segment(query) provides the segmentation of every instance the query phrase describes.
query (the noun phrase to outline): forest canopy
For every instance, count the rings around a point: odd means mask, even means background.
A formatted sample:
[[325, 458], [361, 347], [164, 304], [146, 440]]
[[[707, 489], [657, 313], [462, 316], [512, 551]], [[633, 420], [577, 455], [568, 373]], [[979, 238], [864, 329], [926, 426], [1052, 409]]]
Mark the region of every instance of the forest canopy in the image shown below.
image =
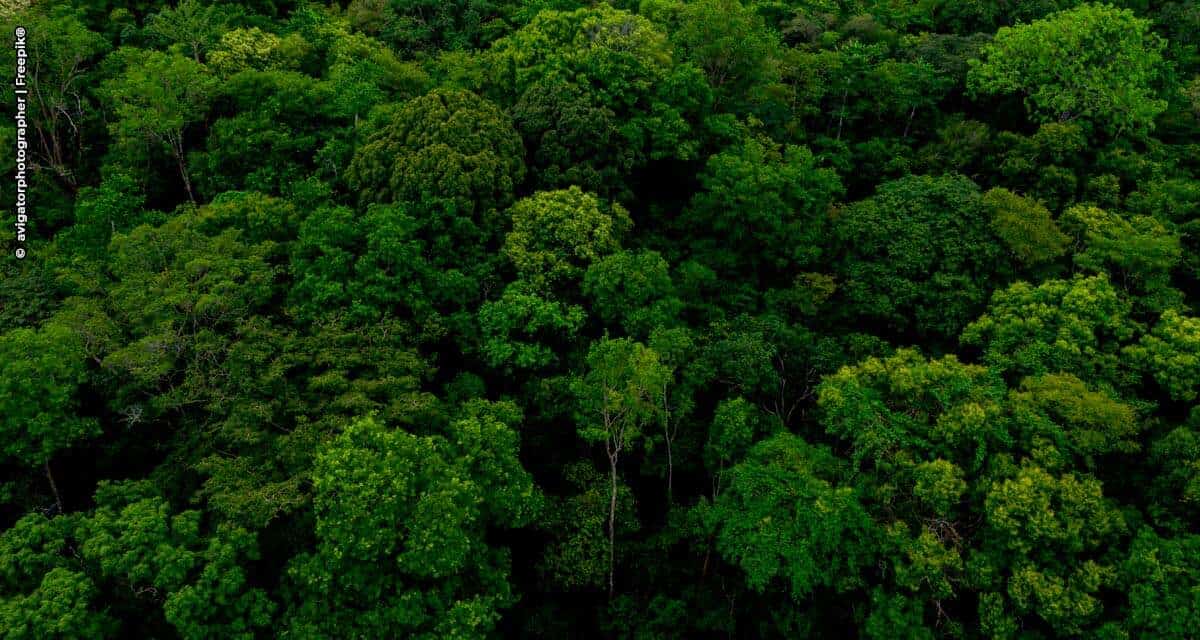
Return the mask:
[[447, 0], [251, 1], [35, 0], [0, 6], [5, 33], [2, 143], [0, 297], [0, 639], [181, 638], [549, 638], [1178, 639], [1195, 637], [1200, 619], [1200, 5], [1193, 1], [953, 0]]

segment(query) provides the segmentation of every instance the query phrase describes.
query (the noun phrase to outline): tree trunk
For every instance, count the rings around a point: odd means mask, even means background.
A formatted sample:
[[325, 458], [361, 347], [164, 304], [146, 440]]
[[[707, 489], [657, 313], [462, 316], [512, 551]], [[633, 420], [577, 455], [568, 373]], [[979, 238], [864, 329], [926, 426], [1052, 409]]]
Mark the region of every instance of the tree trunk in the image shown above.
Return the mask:
[[666, 388], [664, 386], [663, 399], [663, 421], [662, 423], [666, 448], [668, 468], [667, 479], [667, 488], [668, 508], [673, 504], [673, 469], [672, 436], [670, 426], [671, 416]]
[[617, 454], [614, 452], [609, 454], [610, 468], [610, 504], [608, 521], [609, 555], [608, 590], [609, 600], [613, 597], [615, 589], [615, 563], [614, 559], [615, 543], [615, 514], [617, 502]]
[[848, 95], [848, 88], [843, 91], [841, 106], [839, 110], [838, 124], [837, 131], [836, 140], [840, 140], [842, 132], [845, 113]]
[[904, 138], [908, 138], [909, 133], [913, 119], [915, 115], [916, 106], [913, 106], [908, 117], [907, 121], [902, 137]]
[[171, 148], [177, 162], [177, 166], [184, 184], [189, 200], [192, 204], [196, 203], [188, 170], [187, 169], [184, 154], [183, 134], [180, 132], [175, 136], [171, 136], [170, 141]]
[[673, 500], [673, 465], [672, 438], [670, 434], [668, 425], [664, 423], [664, 436], [666, 444], [666, 449], [668, 466], [667, 481], [668, 507], [672, 506]]
[[63, 503], [50, 467], [48, 459], [44, 464], [44, 469], [55, 499], [59, 514], [64, 513]]
[[177, 153], [176, 157], [179, 169], [189, 200], [192, 204], [196, 203], [189, 175], [181, 153]]

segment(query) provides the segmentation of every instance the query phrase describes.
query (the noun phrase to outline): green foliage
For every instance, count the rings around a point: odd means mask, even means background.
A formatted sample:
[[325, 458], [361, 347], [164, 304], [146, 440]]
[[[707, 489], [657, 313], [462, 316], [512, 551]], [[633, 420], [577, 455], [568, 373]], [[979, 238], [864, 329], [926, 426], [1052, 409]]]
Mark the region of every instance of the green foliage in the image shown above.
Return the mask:
[[481, 282], [492, 270], [481, 254], [486, 238], [474, 219], [448, 201], [430, 202], [422, 213], [416, 204], [371, 205], [364, 216], [358, 217], [348, 207], [323, 207], [311, 213], [301, 224], [292, 247], [291, 270], [294, 280], [289, 296], [293, 315], [306, 322], [337, 318], [356, 326], [392, 317], [410, 323], [424, 340], [438, 340], [468, 322], [468, 312], [481, 298]]
[[1186, 638], [1192, 631], [1200, 613], [1194, 598], [1194, 591], [1198, 578], [1196, 560], [1199, 550], [1200, 538], [1192, 535], [1163, 539], [1149, 529], [1143, 529], [1134, 539], [1127, 559], [1121, 568], [1122, 586], [1130, 591], [1129, 631], [1164, 638]]
[[886, 359], [870, 358], [853, 367], [847, 367], [826, 378], [819, 390], [819, 403], [825, 415], [824, 423], [828, 432], [852, 443], [851, 457], [855, 461], [889, 469], [907, 467], [919, 460], [943, 459], [976, 471], [996, 452], [1006, 450], [1012, 438], [999, 418], [1004, 387], [993, 373], [981, 367], [961, 363], [951, 356], [929, 362], [912, 350], [900, 350]]
[[625, 189], [622, 178], [639, 160], [637, 152], [626, 139], [620, 121], [610, 107], [597, 103], [586, 88], [556, 76], [548, 76], [527, 89], [512, 108], [514, 124], [531, 150], [531, 172], [538, 187], [544, 189], [557, 189], [574, 185], [602, 194], [609, 194]]
[[1150, 373], [1173, 400], [1194, 401], [1200, 393], [1200, 320], [1182, 315], [1173, 310], [1168, 310], [1162, 316], [1151, 332], [1145, 335], [1138, 344], [1127, 347], [1124, 352], [1142, 369]]
[[1083, 4], [1028, 24], [1001, 28], [994, 41], [983, 48], [984, 63], [973, 62], [968, 84], [975, 90], [987, 93], [1022, 93], [1031, 116], [1042, 122], [1081, 118], [1110, 133], [1139, 132], [1153, 127], [1154, 118], [1166, 109], [1166, 102], [1156, 97], [1154, 86], [1161, 72], [1163, 40], [1151, 31], [1151, 21], [1138, 18], [1129, 10], [1102, 4]]
[[490, 527], [519, 527], [531, 520], [539, 505], [531, 480], [518, 463], [516, 434], [506, 425], [483, 415], [451, 424], [447, 436], [416, 436], [388, 428], [371, 418], [358, 420], [318, 454], [314, 471], [316, 552], [299, 554], [288, 567], [296, 595], [285, 615], [289, 636], [320, 637], [331, 634], [389, 635], [400, 629], [417, 637], [485, 637], [498, 621], [499, 610], [511, 605], [514, 599], [508, 580], [508, 553], [488, 546], [484, 537]]
[[[451, 3], [433, 2], [426, 0], [394, 0], [390, 2], [377, 2], [385, 7], [377, 23], [373, 27], [378, 29], [383, 40], [393, 43], [401, 50], [460, 50], [483, 44], [487, 37], [498, 28], [494, 21], [499, 21], [497, 4], [486, 0], [468, 0]], [[363, 13], [371, 2], [358, 3]]]
[[[547, 549], [540, 568], [554, 584], [573, 590], [597, 589], [605, 583], [608, 566], [606, 524], [608, 518], [610, 494], [607, 480], [597, 471], [585, 463], [577, 463], [563, 471], [565, 479], [578, 491], [551, 504], [545, 514], [541, 525], [550, 532], [553, 541]], [[628, 485], [621, 482], [618, 486], [616, 515], [614, 528], [618, 536], [625, 537], [637, 532], [639, 526], [635, 509], [633, 493]]]
[[[1103, 609], [1099, 590], [1114, 583], [1117, 573], [1112, 565], [1091, 559], [1092, 554], [1105, 549], [1126, 527], [1123, 516], [1102, 493], [1100, 483], [1094, 479], [1068, 474], [1057, 476], [1035, 466], [1024, 466], [1013, 477], [994, 484], [989, 491], [984, 508], [989, 532], [993, 534], [995, 549], [972, 558], [970, 565], [973, 580], [986, 580], [992, 588], [985, 590], [1003, 597], [1010, 609], [1018, 614], [1033, 614], [1063, 633], [1076, 634], [1096, 619]], [[1004, 562], [1012, 568], [1005, 572], [996, 564], [1006, 553], [1013, 556]]]
[[[95, 100], [94, 63], [99, 56], [109, 51], [111, 45], [101, 35], [90, 30], [73, 11], [63, 11], [65, 7], [39, 6], [15, 16], [3, 15], [6, 31], [12, 34], [16, 26], [25, 27], [27, 34], [25, 46], [29, 64], [25, 70], [27, 95], [37, 97], [26, 112], [30, 132], [27, 149], [37, 165], [42, 165], [58, 180], [72, 190], [83, 184], [81, 172], [85, 169], [85, 146], [92, 147], [90, 137], [95, 123], [102, 121]], [[4, 63], [15, 70], [17, 61], [15, 49], [10, 47], [3, 54]], [[17, 103], [13, 85], [4, 91], [9, 104]]]
[[145, 29], [150, 35], [173, 46], [181, 47], [183, 53], [192, 57], [197, 62], [201, 62], [201, 56], [211, 49], [218, 39], [222, 37], [221, 30], [224, 26], [223, 17], [217, 7], [211, 5], [206, 6], [197, 0], [183, 0], [173, 7], [165, 7], [160, 11], [146, 18]]
[[913, 176], [881, 185], [873, 197], [855, 203], [834, 214], [832, 232], [844, 249], [839, 265], [839, 291], [852, 315], [878, 321], [898, 330], [915, 330], [923, 335], [940, 336], [954, 335], [981, 309], [991, 287], [999, 282], [1006, 270], [1001, 243], [981, 221], [986, 219], [985, 204], [976, 184], [964, 177], [940, 177]]
[[559, 287], [568, 287], [581, 279], [585, 271], [593, 262], [619, 249], [622, 237], [633, 225], [626, 210], [618, 204], [603, 203], [593, 195], [573, 187], [566, 190], [543, 192], [517, 202], [510, 210], [512, 229], [506, 237], [503, 251], [512, 263], [521, 278], [538, 290], [554, 290]]
[[747, 102], [753, 103], [763, 98], [762, 91], [779, 80], [779, 59], [782, 55], [778, 35], [767, 29], [762, 18], [753, 8], [735, 0], [703, 0], [682, 4], [678, 14], [678, 25], [670, 32], [685, 57], [703, 70], [715, 94], [715, 105], [730, 103], [735, 110]]
[[780, 434], [757, 444], [745, 460], [722, 475], [724, 486], [714, 504], [702, 506], [700, 513], [706, 528], [715, 536], [717, 551], [745, 571], [748, 586], [760, 591], [784, 584], [797, 602], [819, 586], [843, 590], [858, 586], [857, 573], [873, 562], [872, 540], [879, 535], [854, 488], [839, 483], [847, 474], [846, 466], [826, 449], [813, 446], [790, 434]]
[[1023, 264], [1032, 265], [1054, 260], [1066, 252], [1070, 238], [1060, 231], [1047, 209], [1039, 203], [1020, 196], [1002, 188], [996, 188], [984, 193], [984, 202], [991, 214], [991, 226], [996, 235], [1001, 239]]
[[508, 205], [525, 172], [521, 142], [508, 117], [493, 104], [469, 92], [439, 89], [399, 105], [382, 109], [375, 115], [366, 139], [356, 151], [352, 163], [347, 169], [347, 180], [360, 195], [360, 201], [385, 203], [401, 200], [419, 202], [427, 198], [452, 198], [459, 207], [482, 214]]
[[[697, 151], [694, 119], [711, 100], [711, 91], [698, 68], [672, 64], [673, 56], [667, 37], [645, 18], [602, 4], [572, 11], [543, 10], [518, 31], [493, 43], [484, 61], [492, 75], [487, 89], [504, 103], [513, 105], [531, 92], [543, 92], [554, 86], [540, 88], [543, 83], [564, 83], [577, 87], [589, 107], [609, 111], [617, 118], [619, 135], [615, 145], [617, 156], [630, 158], [635, 166], [660, 158], [694, 159]], [[591, 122], [579, 121], [581, 125], [591, 130]]]
[[634, 252], [619, 251], [593, 262], [584, 274], [582, 287], [600, 318], [610, 324], [619, 324], [629, 335], [645, 337], [655, 328], [672, 326], [676, 323], [682, 302], [675, 296], [675, 290], [667, 262], [655, 251]]
[[827, 233], [827, 218], [830, 205], [843, 191], [835, 171], [818, 167], [818, 161], [807, 148], [795, 146], [781, 148], [773, 143], [748, 140], [740, 147], [711, 156], [700, 178], [703, 190], [694, 197], [687, 213], [680, 222], [699, 238], [697, 249], [713, 268], [724, 274], [786, 271], [792, 268], [812, 266], [821, 257], [822, 239]]
[[1069, 372], [1088, 380], [1115, 384], [1120, 380], [1119, 351], [1122, 343], [1134, 337], [1136, 326], [1130, 318], [1130, 304], [1119, 296], [1106, 276], [1077, 276], [1071, 280], [1049, 280], [1035, 287], [1021, 281], [995, 293], [987, 312], [963, 330], [963, 344], [980, 346], [984, 351], [983, 360], [997, 369], [1017, 375]]
[[[176, 512], [145, 483], [102, 483], [96, 493], [97, 508], [89, 515], [49, 519], [37, 514], [27, 515], [0, 537], [0, 546], [13, 561], [5, 563], [0, 615], [6, 620], [6, 638], [110, 637], [114, 635], [170, 633], [188, 639], [212, 637], [253, 638], [270, 624], [274, 606], [262, 590], [248, 585], [245, 565], [259, 558], [254, 535], [235, 527], [219, 526], [213, 531], [204, 526], [199, 511]], [[112, 616], [148, 597], [161, 604], [163, 610], [150, 619], [120, 621]]]
[[47, 324], [39, 329], [15, 329], [0, 336], [0, 410], [4, 444], [1, 450], [5, 457], [27, 466], [41, 466], [51, 459], [59, 452], [100, 433], [96, 419], [78, 416], [79, 390], [88, 380], [88, 369], [82, 337], [64, 324]]
[[10, 72], [0, 189], [10, 233], [0, 265], [0, 638], [715, 638], [1106, 639], [1193, 637], [1200, 620], [1200, 530], [1200, 11], [1195, 2], [646, 0], [591, 4], [565, 0], [97, 1], [0, 2]]
[[1067, 209], [1062, 218], [1064, 227], [1086, 245], [1074, 255], [1076, 264], [1089, 271], [1118, 273], [1124, 275], [1129, 283], [1135, 285], [1142, 295], [1141, 302], [1153, 310], [1160, 310], [1178, 305], [1178, 294], [1170, 287], [1169, 274], [1181, 258], [1180, 240], [1160, 220], [1146, 216], [1133, 216], [1128, 219], [1095, 207], [1079, 205]]
[[578, 430], [582, 439], [589, 442], [604, 442], [610, 451], [618, 453], [622, 450], [634, 446], [642, 436], [643, 427], [652, 420], [662, 405], [662, 394], [668, 382], [669, 371], [656, 352], [642, 344], [628, 339], [613, 339], [605, 338], [593, 344], [587, 355], [588, 374], [573, 383], [573, 388], [579, 400], [579, 419]]
[[236, 29], [224, 32], [208, 57], [208, 62], [215, 71], [224, 74], [231, 74], [249, 69], [264, 70], [275, 68], [281, 64], [280, 56], [281, 42], [279, 37], [255, 27], [248, 29]]
[[216, 82], [204, 65], [179, 54], [165, 54], [154, 51], [122, 50], [128, 66], [120, 77], [106, 81], [102, 87], [102, 94], [113, 106], [116, 118], [109, 125], [110, 133], [120, 145], [137, 147], [151, 141], [171, 154], [190, 199], [194, 199], [191, 181], [185, 158], [188, 128], [204, 118], [216, 88]]
[[515, 368], [538, 369], [550, 366], [558, 361], [555, 350], [546, 344], [557, 337], [559, 344], [579, 330], [585, 320], [585, 312], [581, 307], [547, 299], [518, 281], [508, 286], [498, 300], [487, 302], [480, 306], [478, 319], [483, 338], [481, 348], [486, 362], [492, 367], [508, 370]]

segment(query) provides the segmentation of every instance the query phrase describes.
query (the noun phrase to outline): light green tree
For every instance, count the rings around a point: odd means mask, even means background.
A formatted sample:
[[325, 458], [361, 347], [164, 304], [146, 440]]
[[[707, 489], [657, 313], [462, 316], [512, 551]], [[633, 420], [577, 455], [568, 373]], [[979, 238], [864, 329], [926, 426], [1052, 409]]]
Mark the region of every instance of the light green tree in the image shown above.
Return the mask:
[[1167, 310], [1161, 316], [1151, 332], [1145, 335], [1138, 344], [1127, 347], [1124, 351], [1142, 369], [1153, 377], [1172, 399], [1188, 402], [1195, 400], [1200, 393], [1200, 319], [1183, 315], [1174, 310]]
[[487, 411], [453, 422], [445, 436], [420, 436], [387, 427], [371, 417], [357, 420], [318, 454], [313, 474], [316, 550], [295, 556], [287, 571], [295, 594], [284, 617], [289, 637], [310, 638], [344, 635], [383, 637], [399, 634], [417, 638], [486, 638], [491, 634], [502, 610], [516, 600], [508, 581], [508, 550], [488, 543], [487, 534], [490, 529], [520, 527], [531, 521], [540, 507], [540, 499], [517, 457], [517, 434]]
[[497, 105], [466, 91], [439, 89], [401, 104], [379, 110], [372, 118], [365, 140], [356, 151], [346, 174], [349, 184], [360, 193], [360, 201], [386, 203], [402, 199], [416, 202], [435, 197], [452, 198], [465, 210], [474, 212], [481, 217], [512, 202], [513, 193], [524, 177], [523, 146], [509, 118]]
[[49, 323], [38, 329], [15, 329], [0, 336], [0, 439], [4, 443], [0, 448], [3, 457], [28, 467], [41, 467], [45, 473], [59, 510], [63, 510], [63, 503], [49, 463], [57, 453], [101, 433], [96, 419], [79, 415], [80, 388], [88, 379], [87, 359], [82, 337], [65, 324]]
[[1070, 238], [1057, 227], [1049, 211], [1040, 203], [1002, 188], [994, 188], [984, 193], [984, 203], [991, 215], [991, 227], [1023, 264], [1034, 265], [1053, 260], [1066, 252]]
[[506, 236], [503, 251], [515, 267], [520, 278], [539, 290], [549, 292], [574, 288], [594, 261], [619, 250], [622, 238], [633, 225], [626, 210], [617, 203], [608, 204], [576, 187], [563, 190], [537, 193], [514, 204], [511, 209], [512, 229]]
[[126, 50], [128, 64], [121, 75], [104, 83], [101, 91], [112, 106], [117, 118], [108, 127], [118, 143], [135, 146], [150, 142], [159, 144], [166, 148], [175, 162], [189, 200], [195, 202], [192, 182], [185, 155], [188, 141], [188, 128], [202, 119], [207, 112], [216, 89], [216, 82], [204, 65], [181, 55], [147, 51]]
[[972, 60], [967, 84], [975, 91], [994, 94], [1018, 93], [1024, 96], [1027, 108], [1033, 118], [1041, 122], [1082, 118], [1115, 135], [1128, 131], [1139, 132], [1153, 128], [1154, 117], [1166, 110], [1167, 102], [1156, 96], [1155, 85], [1162, 72], [1164, 41], [1151, 30], [1151, 21], [1136, 17], [1132, 11], [1105, 4], [1086, 3], [1027, 24], [1001, 28], [993, 41], [982, 49], [983, 61]]
[[661, 361], [658, 354], [641, 343], [626, 339], [603, 338], [592, 345], [587, 356], [587, 373], [572, 381], [572, 388], [578, 400], [577, 433], [586, 442], [602, 444], [609, 468], [610, 496], [607, 527], [608, 533], [608, 591], [611, 598], [615, 592], [615, 543], [618, 490], [618, 469], [622, 456], [639, 444], [644, 434], [643, 429], [654, 422], [663, 405], [662, 397], [668, 385], [667, 380], [673, 373]]

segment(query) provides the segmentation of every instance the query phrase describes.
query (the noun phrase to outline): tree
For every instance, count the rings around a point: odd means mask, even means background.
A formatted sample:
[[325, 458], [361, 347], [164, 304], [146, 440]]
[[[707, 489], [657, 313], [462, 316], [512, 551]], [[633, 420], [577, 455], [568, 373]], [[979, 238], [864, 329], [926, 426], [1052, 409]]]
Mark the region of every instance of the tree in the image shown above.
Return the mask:
[[930, 337], [955, 335], [981, 309], [992, 285], [1003, 281], [1007, 270], [1000, 242], [982, 222], [988, 217], [978, 187], [966, 177], [911, 176], [881, 185], [874, 196], [845, 207], [833, 217], [833, 232], [842, 248], [842, 258], [837, 262], [839, 281], [838, 295], [847, 303], [850, 314], [879, 320], [895, 330], [912, 330]]
[[711, 504], [701, 503], [699, 516], [714, 537], [717, 551], [727, 560], [744, 570], [750, 588], [763, 592], [785, 584], [794, 602], [800, 602], [815, 589], [825, 587], [845, 592], [862, 583], [858, 574], [874, 562], [873, 540], [880, 534], [863, 505], [858, 491], [846, 481], [849, 469], [843, 460], [838, 459], [827, 448], [810, 445], [793, 434], [781, 433], [758, 443], [749, 452], [746, 459], [724, 472], [721, 493]]
[[187, 131], [190, 126], [202, 120], [207, 111], [216, 86], [206, 67], [192, 59], [176, 54], [165, 54], [153, 51], [127, 51], [128, 65], [122, 75], [103, 84], [103, 93], [113, 106], [117, 118], [108, 127], [119, 143], [136, 146], [150, 140], [166, 147], [176, 164], [189, 200], [195, 203], [195, 197], [185, 155], [187, 148]]
[[[502, 104], [515, 104], [530, 92], [543, 93], [549, 88], [564, 84], [573, 85], [580, 96], [577, 103], [615, 116], [621, 138], [609, 150], [633, 169], [655, 159], [677, 158], [685, 160], [695, 157], [698, 147], [695, 121], [703, 114], [713, 98], [701, 71], [690, 65], [673, 65], [672, 54], [666, 35], [644, 17], [603, 4], [571, 11], [542, 10], [520, 29], [492, 44], [483, 62], [492, 79], [485, 87]], [[525, 133], [532, 143], [546, 130], [527, 126]], [[591, 132], [593, 123], [579, 119], [573, 121]], [[583, 136], [585, 131], [567, 132], [570, 136]], [[532, 95], [526, 102], [541, 99]]]
[[587, 373], [573, 382], [572, 387], [578, 399], [577, 431], [582, 439], [590, 443], [603, 443], [609, 467], [610, 497], [608, 516], [608, 590], [610, 598], [615, 594], [615, 531], [618, 490], [618, 467], [622, 455], [637, 445], [643, 434], [643, 427], [651, 423], [662, 406], [662, 398], [671, 370], [661, 363], [657, 353], [640, 343], [627, 339], [603, 338], [592, 345], [587, 354]]
[[[33, 158], [32, 166], [50, 170], [56, 178], [73, 193], [80, 184], [79, 165], [85, 160], [86, 142], [96, 115], [92, 98], [94, 85], [89, 82], [89, 68], [95, 59], [108, 51], [109, 45], [101, 35], [91, 31], [71, 12], [40, 8], [22, 14], [16, 24], [25, 28], [27, 34], [25, 47], [30, 61], [25, 89], [29, 106], [27, 112], [34, 139], [29, 147]], [[10, 48], [4, 55], [10, 68], [15, 68], [14, 50]]]
[[638, 155], [627, 142], [618, 117], [611, 107], [597, 103], [587, 88], [556, 75], [549, 75], [528, 88], [511, 109], [515, 126], [521, 134], [530, 153], [530, 166], [536, 188], [544, 190], [568, 188], [573, 185], [606, 196], [628, 195], [628, 188], [623, 179], [639, 160]]
[[1120, 567], [1120, 582], [1123, 588], [1128, 590], [1130, 603], [1125, 626], [1131, 634], [1146, 634], [1161, 638], [1180, 639], [1186, 638], [1200, 621], [1200, 609], [1190, 595], [1192, 587], [1200, 577], [1200, 570], [1195, 561], [1200, 555], [1200, 536], [1185, 533], [1175, 537], [1162, 537], [1146, 526], [1135, 536], [1126, 559]]
[[1090, 382], [1122, 386], [1124, 377], [1119, 360], [1120, 347], [1135, 336], [1136, 325], [1130, 317], [1132, 310], [1130, 304], [1117, 293], [1106, 276], [1102, 274], [1094, 276], [1078, 275], [1070, 280], [1048, 280], [1035, 287], [1022, 281], [995, 292], [987, 311], [964, 329], [961, 338], [963, 344], [981, 347], [985, 364], [1016, 377], [1068, 371]]
[[970, 562], [973, 586], [980, 590], [980, 617], [985, 630], [991, 633], [1012, 633], [1019, 625], [1019, 617], [1034, 614], [1062, 635], [1080, 634], [1097, 625], [1103, 608], [1101, 589], [1115, 583], [1116, 569], [1107, 558], [1093, 559], [1126, 532], [1127, 525], [1120, 510], [1103, 494], [1100, 481], [1073, 473], [1054, 474], [1028, 463], [1019, 468], [1010, 479], [998, 480], [990, 488], [984, 506], [990, 542]]
[[1101, 471], [1100, 456], [1137, 451], [1137, 425], [1132, 408], [1064, 373], [1025, 379], [1019, 390], [1009, 391], [992, 370], [959, 363], [953, 356], [930, 361], [905, 348], [887, 359], [871, 358], [826, 378], [818, 398], [827, 432], [850, 444], [850, 457], [863, 473], [862, 488], [871, 498], [871, 513], [887, 533], [880, 550], [895, 568], [894, 587], [927, 601], [939, 612], [965, 588], [978, 595], [979, 624], [990, 634], [1009, 635], [1034, 616], [1059, 634], [1070, 635], [1103, 626], [1103, 589], [1116, 583], [1116, 567], [1110, 549], [1128, 532], [1126, 516], [1092, 471]]
[[984, 193], [984, 202], [991, 214], [991, 226], [996, 235], [1001, 238], [1022, 264], [1034, 265], [1055, 259], [1066, 252], [1070, 238], [1060, 231], [1048, 211], [1041, 203], [1021, 196], [1002, 188], [994, 188]]
[[82, 338], [64, 324], [48, 323], [38, 329], [15, 329], [0, 336], [0, 426], [5, 444], [0, 451], [4, 457], [23, 466], [40, 467], [44, 470], [59, 511], [63, 512], [64, 504], [49, 464], [56, 454], [100, 433], [100, 427], [95, 418], [79, 415], [80, 389], [89, 377]]
[[1143, 336], [1139, 344], [1127, 346], [1124, 351], [1141, 369], [1150, 373], [1171, 399], [1188, 402], [1195, 400], [1200, 394], [1200, 320], [1182, 315], [1174, 310], [1166, 310], [1151, 332]]
[[292, 247], [291, 272], [295, 280], [288, 297], [295, 317], [308, 324], [335, 317], [352, 327], [394, 318], [412, 326], [412, 331], [424, 341], [437, 341], [453, 331], [464, 332], [481, 299], [484, 283], [492, 274], [493, 261], [486, 254], [486, 237], [473, 218], [458, 209], [451, 201], [429, 202], [424, 210], [414, 204], [369, 205], [365, 215], [357, 216], [347, 207], [325, 207], [310, 213], [300, 225], [298, 236]]
[[511, 209], [512, 229], [506, 236], [503, 251], [512, 263], [520, 277], [538, 290], [555, 291], [561, 288], [569, 289], [579, 281], [590, 264], [619, 249], [621, 238], [633, 225], [626, 210], [617, 203], [608, 204], [574, 186], [565, 190], [538, 193], [517, 202]]
[[1132, 216], [1128, 218], [1093, 206], [1077, 205], [1069, 208], [1060, 219], [1064, 228], [1084, 245], [1074, 256], [1075, 263], [1086, 270], [1096, 272], [1109, 272], [1139, 294], [1136, 301], [1153, 311], [1160, 311], [1177, 305], [1180, 295], [1170, 284], [1170, 274], [1181, 258], [1180, 238], [1157, 219], [1149, 216]]
[[181, 0], [176, 6], [164, 8], [160, 11], [146, 18], [145, 29], [152, 36], [173, 45], [177, 45], [184, 49], [184, 53], [190, 55], [196, 63], [202, 63], [201, 57], [219, 38], [219, 34], [224, 25], [224, 18], [216, 6], [206, 6], [197, 0]]
[[208, 62], [214, 71], [222, 75], [228, 75], [247, 70], [269, 70], [280, 66], [281, 62], [279, 54], [282, 42], [279, 37], [256, 27], [246, 29], [234, 29], [223, 33], [208, 57]]
[[[541, 569], [549, 580], [568, 589], [599, 588], [606, 584], [610, 568], [608, 523], [611, 505], [610, 480], [588, 463], [579, 461], [563, 470], [563, 476], [577, 492], [556, 501], [547, 508], [540, 526], [549, 531], [553, 541], [543, 554]], [[638, 524], [633, 492], [628, 484], [620, 482], [614, 528], [617, 535], [628, 535], [637, 532]]]
[[96, 507], [92, 512], [49, 518], [39, 514], [28, 514], [0, 536], [4, 557], [14, 560], [3, 565], [4, 584], [0, 591], [0, 619], [5, 619], [6, 638], [96, 638], [117, 635], [174, 635], [189, 640], [218, 636], [249, 640], [269, 626], [274, 607], [263, 590], [249, 585], [244, 565], [259, 558], [255, 537], [242, 529], [223, 525], [209, 527], [197, 510], [173, 513], [168, 503], [144, 482], [101, 483], [96, 492]]
[[485, 43], [488, 35], [497, 30], [495, 23], [500, 21], [500, 8], [490, 0], [460, 0], [453, 3], [431, 2], [427, 0], [398, 0], [387, 3], [379, 30], [382, 39], [393, 44], [402, 51], [433, 51], [481, 48]]
[[750, 139], [709, 159], [700, 178], [703, 189], [695, 195], [680, 224], [697, 238], [697, 252], [704, 261], [723, 274], [786, 273], [793, 269], [812, 266], [820, 259], [830, 206], [842, 193], [842, 184], [833, 170], [820, 167], [818, 159], [805, 147], [793, 146], [781, 147], [771, 142]]
[[[237, 228], [207, 230], [202, 215], [180, 214], [158, 227], [143, 225], [114, 237], [110, 246], [112, 284], [109, 289], [108, 314], [126, 333], [122, 341], [107, 346], [103, 365], [120, 374], [120, 393], [110, 399], [121, 411], [144, 403], [154, 416], [198, 402], [215, 392], [224, 377], [217, 374], [225, 357], [235, 350], [237, 326], [248, 332], [256, 316], [275, 294], [275, 268], [268, 262], [274, 246], [271, 242], [244, 243]], [[141, 250], [148, 245], [158, 247], [152, 254]]]
[[1007, 448], [1010, 436], [1005, 425], [995, 418], [1001, 414], [1005, 387], [994, 373], [982, 367], [961, 363], [953, 356], [928, 361], [913, 349], [901, 349], [888, 358], [869, 358], [852, 367], [845, 367], [825, 379], [820, 386], [818, 399], [826, 431], [853, 444], [851, 458], [857, 463], [882, 470], [899, 471], [921, 460], [945, 459], [969, 471], [979, 471], [987, 462], [990, 455]]
[[765, 88], [779, 80], [779, 59], [782, 53], [778, 35], [766, 27], [761, 15], [754, 8], [735, 0], [703, 0], [683, 4], [678, 15], [678, 26], [671, 30], [672, 39], [676, 41], [684, 57], [702, 69], [715, 92], [714, 107], [728, 106], [736, 110], [745, 109], [745, 105], [764, 98]]
[[[230, 112], [214, 120], [209, 127], [204, 149], [190, 153], [190, 169], [199, 190], [206, 195], [214, 196], [224, 191], [251, 189], [279, 195], [289, 194], [305, 176], [322, 167], [321, 153], [327, 153], [334, 137], [341, 134], [340, 126], [344, 122], [336, 107], [340, 87], [295, 72], [278, 70], [265, 71], [245, 70], [223, 80], [219, 90], [218, 102], [226, 105]], [[323, 174], [335, 179], [344, 169], [341, 165]], [[244, 153], [247, 148], [256, 149], [254, 154]]]
[[84, 187], [79, 191], [75, 204], [75, 224], [63, 233], [62, 243], [72, 245], [82, 253], [102, 253], [106, 250], [112, 235], [121, 232], [127, 232], [140, 223], [149, 222], [147, 212], [143, 209], [145, 202], [144, 192], [132, 177], [125, 173], [114, 173], [97, 187]]
[[420, 436], [388, 428], [370, 417], [357, 420], [318, 454], [314, 471], [316, 551], [295, 556], [287, 569], [294, 593], [284, 618], [290, 635], [308, 637], [349, 633], [372, 636], [391, 635], [400, 630], [418, 637], [487, 638], [499, 618], [499, 611], [515, 601], [508, 579], [508, 552], [487, 544], [485, 537], [490, 529], [522, 527], [536, 515], [540, 500], [517, 458], [517, 434], [493, 417], [481, 415], [452, 423], [446, 435]]
[[10, 85], [0, 160], [0, 195], [18, 237], [1, 243], [0, 344], [0, 638], [450, 638], [836, 638], [924, 640], [1191, 637], [1200, 621], [1200, 164], [1200, 2], [1063, 0], [340, 0], [0, 0], [0, 16], [14, 38], [0, 55], [25, 86]]
[[1151, 130], [1155, 117], [1166, 110], [1166, 101], [1157, 98], [1154, 87], [1162, 71], [1164, 41], [1150, 30], [1151, 21], [1136, 17], [1132, 11], [1103, 4], [1082, 4], [1028, 24], [1001, 28], [992, 42], [983, 48], [984, 61], [972, 61], [967, 84], [977, 92], [996, 94], [1019, 93], [1024, 95], [1027, 110], [1039, 122], [1082, 119], [1113, 135]]
[[453, 198], [457, 205], [482, 217], [511, 203], [514, 192], [524, 176], [523, 148], [509, 117], [495, 105], [467, 91], [439, 89], [394, 107], [381, 109], [372, 119], [365, 142], [357, 149], [346, 174], [349, 184], [358, 191], [362, 202], [388, 203], [399, 200], [418, 202], [430, 198]]
[[618, 251], [593, 262], [584, 274], [582, 288], [599, 317], [608, 324], [621, 326], [628, 335], [644, 339], [655, 329], [672, 327], [678, 323], [682, 302], [677, 298], [667, 262], [656, 251]]
[[492, 367], [508, 372], [519, 369], [534, 370], [547, 368], [560, 362], [557, 345], [570, 344], [583, 324], [587, 314], [581, 306], [550, 300], [521, 280], [507, 286], [499, 299], [483, 303], [479, 308], [478, 320], [482, 336], [480, 347], [486, 362]]

